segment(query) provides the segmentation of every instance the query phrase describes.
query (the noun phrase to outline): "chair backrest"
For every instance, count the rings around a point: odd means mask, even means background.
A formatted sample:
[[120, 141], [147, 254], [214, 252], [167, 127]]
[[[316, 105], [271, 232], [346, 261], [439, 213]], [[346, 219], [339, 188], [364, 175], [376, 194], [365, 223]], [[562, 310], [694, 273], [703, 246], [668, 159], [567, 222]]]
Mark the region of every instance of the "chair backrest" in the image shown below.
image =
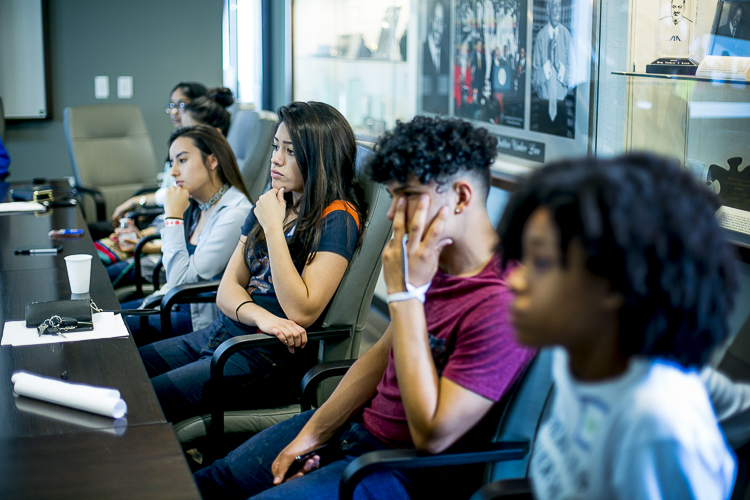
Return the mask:
[[225, 108], [232, 116], [236, 111], [243, 110], [255, 110], [255, 104], [248, 102], [242, 102], [236, 101], [230, 105]]
[[550, 408], [554, 389], [552, 375], [552, 349], [541, 349], [529, 365], [522, 376], [505, 400], [499, 422], [492, 438], [492, 442], [507, 441], [528, 441], [530, 445], [530, 452], [521, 460], [490, 463], [485, 468], [484, 484], [504, 479], [519, 478], [527, 477], [530, 458], [533, 453], [535, 439], [541, 424]]
[[142, 187], [156, 185], [156, 176], [159, 168], [153, 144], [139, 106], [127, 104], [94, 104], [90, 105], [68, 107], [64, 109], [64, 130], [76, 185], [99, 188], [104, 195], [108, 214], [112, 212], [116, 206], [132, 196], [133, 192]]
[[2, 98], [0, 98], [0, 141], [4, 141], [5, 137], [5, 119], [3, 103]]
[[[352, 339], [343, 346], [327, 346], [326, 358], [345, 359], [356, 357], [360, 351], [361, 334], [365, 327], [374, 291], [381, 270], [381, 255], [384, 247], [390, 237], [392, 224], [386, 216], [391, 201], [384, 186], [369, 179], [364, 170], [364, 166], [373, 153], [371, 145], [357, 141], [357, 177], [364, 190], [368, 210], [363, 227], [364, 231], [362, 243], [355, 253], [322, 321], [323, 327], [353, 325]], [[337, 349], [349, 349], [347, 354]]]
[[275, 125], [277, 119], [276, 114], [268, 111], [256, 111], [240, 107], [233, 112], [231, 124], [227, 139], [235, 155], [244, 183], [254, 203], [264, 191], [270, 172], [270, 161], [271, 149]]

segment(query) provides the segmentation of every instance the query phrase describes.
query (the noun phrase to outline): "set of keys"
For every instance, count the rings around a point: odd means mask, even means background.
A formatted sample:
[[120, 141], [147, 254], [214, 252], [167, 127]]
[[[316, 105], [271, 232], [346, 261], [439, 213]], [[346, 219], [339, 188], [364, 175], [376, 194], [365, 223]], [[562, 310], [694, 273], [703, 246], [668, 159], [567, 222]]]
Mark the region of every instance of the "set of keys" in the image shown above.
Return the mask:
[[88, 326], [93, 327], [93, 323], [80, 321], [73, 318], [62, 317], [55, 315], [46, 320], [37, 327], [38, 333], [39, 336], [46, 335], [56, 335], [65, 338], [63, 332], [75, 329], [79, 327]]

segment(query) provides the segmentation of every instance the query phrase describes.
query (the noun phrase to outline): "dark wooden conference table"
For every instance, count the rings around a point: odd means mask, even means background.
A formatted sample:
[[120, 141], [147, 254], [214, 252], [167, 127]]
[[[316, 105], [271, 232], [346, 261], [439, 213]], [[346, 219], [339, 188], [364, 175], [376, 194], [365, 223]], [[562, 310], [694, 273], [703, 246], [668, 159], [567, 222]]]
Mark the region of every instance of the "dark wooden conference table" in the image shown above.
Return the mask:
[[[132, 338], [119, 338], [18, 347], [0, 346], [0, 499], [78, 498], [201, 498], [171, 426], [165, 419]], [[88, 229], [82, 239], [60, 241], [64, 249], [58, 255], [13, 255], [17, 247], [50, 247], [53, 243], [46, 235], [52, 229], [87, 228], [78, 206], [52, 208], [46, 213], [0, 214], [0, 328], [8, 320], [23, 320], [26, 302], [71, 299], [64, 259], [67, 255], [85, 253], [96, 255]], [[66, 371], [68, 381], [117, 388], [129, 407], [125, 422], [14, 395], [10, 375], [19, 369], [50, 377], [59, 377]], [[103, 309], [119, 309], [119, 304], [102, 263], [95, 257], [92, 262], [90, 297]]]

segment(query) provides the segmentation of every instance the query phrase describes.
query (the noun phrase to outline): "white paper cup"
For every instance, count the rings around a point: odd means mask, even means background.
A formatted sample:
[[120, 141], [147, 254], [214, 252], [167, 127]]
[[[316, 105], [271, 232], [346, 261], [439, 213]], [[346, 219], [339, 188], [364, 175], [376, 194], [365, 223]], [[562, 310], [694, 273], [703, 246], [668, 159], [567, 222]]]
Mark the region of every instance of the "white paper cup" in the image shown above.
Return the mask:
[[89, 292], [91, 271], [91, 267], [92, 255], [86, 254], [78, 254], [65, 257], [67, 270], [71, 291], [71, 293], [81, 294]]

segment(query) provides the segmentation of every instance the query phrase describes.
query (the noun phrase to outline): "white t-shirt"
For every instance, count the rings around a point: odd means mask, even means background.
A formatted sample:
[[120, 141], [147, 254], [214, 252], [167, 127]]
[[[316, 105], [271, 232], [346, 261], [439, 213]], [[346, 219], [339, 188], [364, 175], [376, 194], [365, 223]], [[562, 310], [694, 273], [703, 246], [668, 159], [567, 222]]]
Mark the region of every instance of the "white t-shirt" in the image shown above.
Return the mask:
[[559, 347], [553, 355], [553, 371], [556, 392], [550, 417], [543, 425], [537, 438], [531, 461], [531, 476], [536, 496], [541, 499], [591, 498], [596, 499], [657, 499], [666, 498], [725, 499], [730, 497], [735, 477], [735, 460], [720, 431], [705, 388], [697, 373], [663, 361], [633, 358], [624, 374], [614, 379], [599, 383], [580, 383], [570, 376], [567, 353]]
[[727, 441], [732, 448], [737, 449], [750, 441], [750, 384], [741, 382], [734, 382], [711, 367], [706, 367], [700, 371], [700, 376], [706, 387], [715, 412]]

